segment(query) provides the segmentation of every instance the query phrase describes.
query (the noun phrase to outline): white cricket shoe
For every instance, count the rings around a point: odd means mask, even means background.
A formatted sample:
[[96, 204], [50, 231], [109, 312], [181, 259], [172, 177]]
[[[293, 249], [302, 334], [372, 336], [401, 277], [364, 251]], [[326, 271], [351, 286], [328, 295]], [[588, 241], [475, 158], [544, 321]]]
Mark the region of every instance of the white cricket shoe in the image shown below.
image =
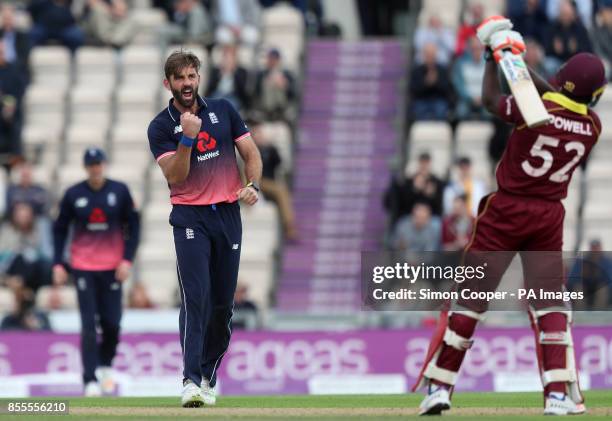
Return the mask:
[[204, 379], [202, 381], [201, 389], [205, 405], [210, 406], [214, 406], [216, 403], [216, 392], [214, 387], [210, 387], [209, 382], [208, 380]]
[[182, 396], [181, 403], [183, 407], [188, 408], [195, 408], [200, 407], [204, 405], [204, 400], [201, 389], [194, 383], [190, 380], [187, 380], [183, 385]]
[[111, 367], [99, 367], [97, 371], [97, 376], [99, 380], [102, 394], [107, 396], [115, 393], [116, 384], [113, 378], [113, 372]]
[[85, 385], [84, 390], [84, 395], [87, 397], [100, 397], [102, 394], [100, 386], [98, 382], [96, 381], [90, 381]]
[[420, 404], [419, 409], [420, 407], [419, 415], [438, 415], [442, 412], [451, 408], [450, 398], [448, 389], [441, 386], [432, 384], [430, 383], [428, 387], [428, 393]]
[[576, 403], [568, 396], [564, 394], [555, 392], [551, 392], [546, 399], [544, 413], [544, 415], [576, 415], [585, 413], [586, 409], [585, 405], [581, 403]]

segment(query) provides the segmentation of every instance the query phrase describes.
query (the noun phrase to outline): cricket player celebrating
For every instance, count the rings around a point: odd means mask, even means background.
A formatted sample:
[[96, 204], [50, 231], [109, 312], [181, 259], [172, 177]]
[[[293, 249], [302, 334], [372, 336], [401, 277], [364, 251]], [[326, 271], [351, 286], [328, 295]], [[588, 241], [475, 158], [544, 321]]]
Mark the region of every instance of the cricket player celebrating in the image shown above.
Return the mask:
[[[164, 85], [172, 94], [168, 107], [159, 113], [149, 125], [148, 134], [151, 151], [168, 181], [173, 208], [170, 216], [177, 258], [177, 271], [182, 302], [179, 319], [180, 337], [183, 354], [183, 382], [182, 407], [197, 407], [216, 404], [215, 387], [217, 370], [230, 341], [233, 298], [237, 283], [242, 231], [239, 200], [253, 206], [257, 201], [262, 168], [259, 152], [239, 114], [226, 99], [203, 99], [198, 95], [200, 60], [193, 54], [182, 50], [171, 54], [166, 61]], [[236, 147], [245, 163], [246, 186], [242, 185], [235, 152]]]
[[[122, 284], [130, 276], [131, 266], [139, 240], [139, 221], [129, 189], [125, 184], [105, 177], [106, 155], [100, 148], [88, 148], [84, 155], [84, 165], [88, 175], [87, 179], [67, 189], [61, 202], [59, 214], [54, 224], [54, 261], [53, 274], [54, 284], [59, 285], [67, 281], [68, 275], [63, 258], [70, 227], [73, 227], [70, 251], [70, 265], [75, 281], [81, 319], [81, 353], [83, 368], [84, 393], [87, 397], [113, 393], [115, 388], [111, 368], [119, 341], [120, 323], [122, 312]], [[102, 332], [102, 342], [97, 341], [97, 318]]]
[[[514, 96], [505, 96], [500, 91], [497, 63], [507, 51], [524, 54], [525, 45], [520, 34], [511, 30], [512, 22], [499, 16], [484, 21], [478, 31], [478, 37], [487, 47], [487, 60], [482, 89], [483, 102], [489, 111], [515, 126], [496, 172], [498, 191], [483, 198], [471, 241], [466, 247], [466, 259], [471, 252], [510, 251], [508, 258], [486, 272], [495, 289], [516, 251], [521, 252], [526, 281], [537, 282], [542, 279], [554, 279], [558, 290], [562, 290], [563, 278], [561, 261], [551, 266], [532, 260], [527, 252], [540, 251], [560, 254], [562, 247], [564, 208], [561, 201], [566, 195], [573, 171], [587, 158], [601, 131], [600, 118], [589, 108], [597, 102], [606, 84], [603, 64], [595, 55], [584, 53], [576, 54], [562, 66], [556, 76], [558, 87], [557, 92], [533, 72], [531, 76], [550, 117], [547, 124], [530, 128], [524, 123], [528, 118], [520, 113]], [[551, 306], [531, 306], [529, 313], [536, 339], [536, 348], [545, 401], [544, 413], [558, 415], [585, 413], [584, 400], [579, 388], [571, 332], [571, 312], [556, 303]], [[420, 406], [420, 414], [438, 414], [451, 407], [450, 399], [464, 356], [473, 343], [471, 339], [478, 321], [482, 320], [486, 306], [465, 301], [457, 303], [460, 310], [443, 312], [437, 331], [434, 335], [419, 379], [414, 389], [420, 386], [427, 387], [427, 395]]]

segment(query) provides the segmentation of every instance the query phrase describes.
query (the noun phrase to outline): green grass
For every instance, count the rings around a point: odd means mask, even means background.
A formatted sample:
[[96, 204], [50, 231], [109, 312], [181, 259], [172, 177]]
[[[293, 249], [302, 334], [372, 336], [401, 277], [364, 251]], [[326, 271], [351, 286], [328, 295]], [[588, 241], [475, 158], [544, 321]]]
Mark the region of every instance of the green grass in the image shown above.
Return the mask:
[[[328, 416], [320, 413], [308, 415], [307, 408], [344, 408], [348, 410], [352, 408], [416, 408], [423, 396], [416, 394], [407, 395], [353, 395], [331, 396], [272, 396], [250, 397], [219, 397], [216, 408], [239, 408], [259, 410], [258, 408], [272, 408], [281, 409], [276, 415], [263, 416], [257, 413], [247, 414], [219, 414], [213, 417], [210, 411], [206, 414], [207, 409], [197, 410], [177, 409], [187, 416], [162, 414], [158, 415], [131, 413], [126, 408], [135, 408], [134, 411], [141, 411], [147, 408], [160, 408], [160, 411], [172, 411], [179, 406], [179, 397], [149, 398], [69, 398], [70, 409], [87, 408], [93, 413], [66, 416], [54, 415], [0, 415], [0, 421], [18, 420], [31, 420], [44, 421], [85, 419], [95, 421], [130, 421], [143, 419], [153, 421], [167, 421], [179, 419], [194, 420], [202, 419], [207, 420], [217, 419], [224, 420], [238, 419], [245, 420], [280, 420], [297, 418], [301, 421], [347, 420], [382, 420], [389, 421], [418, 419], [411, 415], [386, 415], [373, 413], [367, 416], [336, 414]], [[456, 393], [453, 399], [453, 408], [507, 408], [508, 413], [513, 408], [542, 408], [542, 397], [540, 393]], [[452, 415], [452, 410], [444, 416], [444, 420], [496, 420], [531, 420], [548, 419], [543, 416], [527, 415], [521, 416], [513, 414], [479, 416], [472, 414]], [[588, 409], [603, 408], [612, 408], [612, 393], [608, 391], [590, 391], [585, 393]], [[96, 414], [95, 407], [104, 410], [115, 408], [123, 413], [118, 415]], [[611, 416], [591, 414], [578, 419], [610, 419]], [[288, 410], [283, 413], [282, 408], [301, 408], [299, 412]], [[6, 403], [7, 399], [0, 399], [0, 403]]]

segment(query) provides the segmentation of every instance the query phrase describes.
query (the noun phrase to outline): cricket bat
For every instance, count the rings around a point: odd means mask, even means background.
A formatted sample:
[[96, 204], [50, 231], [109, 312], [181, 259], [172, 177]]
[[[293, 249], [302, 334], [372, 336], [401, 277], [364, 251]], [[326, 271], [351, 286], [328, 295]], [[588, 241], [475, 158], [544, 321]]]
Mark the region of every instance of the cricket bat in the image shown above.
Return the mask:
[[528, 68], [521, 55], [516, 55], [509, 51], [504, 51], [501, 58], [498, 62], [506, 79], [520, 111], [522, 116], [528, 127], [533, 128], [548, 123], [551, 118], [547, 111], [529, 73]]

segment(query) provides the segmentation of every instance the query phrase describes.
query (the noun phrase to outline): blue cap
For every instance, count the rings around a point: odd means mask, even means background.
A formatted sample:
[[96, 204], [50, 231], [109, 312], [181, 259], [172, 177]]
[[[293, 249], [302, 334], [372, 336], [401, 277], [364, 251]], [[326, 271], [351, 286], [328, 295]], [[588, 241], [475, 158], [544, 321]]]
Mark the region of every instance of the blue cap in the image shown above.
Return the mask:
[[99, 164], [106, 161], [106, 155], [102, 149], [94, 147], [86, 149], [83, 160], [85, 166], [96, 165], [94, 164]]

